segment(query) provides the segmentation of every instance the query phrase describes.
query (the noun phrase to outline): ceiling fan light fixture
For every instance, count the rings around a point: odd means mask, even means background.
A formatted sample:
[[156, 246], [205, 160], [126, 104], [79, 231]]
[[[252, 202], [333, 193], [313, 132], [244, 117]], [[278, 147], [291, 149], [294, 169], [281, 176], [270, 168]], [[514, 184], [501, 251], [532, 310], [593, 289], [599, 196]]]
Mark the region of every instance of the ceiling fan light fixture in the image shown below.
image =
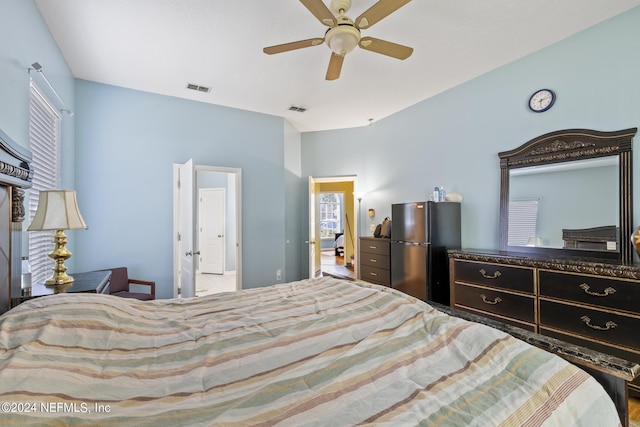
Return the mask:
[[352, 25], [339, 25], [328, 30], [325, 39], [329, 47], [335, 54], [343, 56], [352, 51], [357, 46], [360, 39], [360, 31]]

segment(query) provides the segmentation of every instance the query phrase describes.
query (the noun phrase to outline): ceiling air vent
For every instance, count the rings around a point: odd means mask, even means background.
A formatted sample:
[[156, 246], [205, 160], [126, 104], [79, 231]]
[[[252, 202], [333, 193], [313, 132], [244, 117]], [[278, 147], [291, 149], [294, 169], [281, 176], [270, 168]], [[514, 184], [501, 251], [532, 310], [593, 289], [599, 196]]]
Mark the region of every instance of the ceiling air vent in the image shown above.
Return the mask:
[[198, 85], [190, 83], [187, 83], [187, 87], [188, 89], [200, 92], [209, 93], [211, 90], [211, 88], [209, 87]]
[[308, 109], [307, 108], [298, 106], [291, 106], [289, 109], [289, 111], [294, 111], [303, 113], [304, 112]]

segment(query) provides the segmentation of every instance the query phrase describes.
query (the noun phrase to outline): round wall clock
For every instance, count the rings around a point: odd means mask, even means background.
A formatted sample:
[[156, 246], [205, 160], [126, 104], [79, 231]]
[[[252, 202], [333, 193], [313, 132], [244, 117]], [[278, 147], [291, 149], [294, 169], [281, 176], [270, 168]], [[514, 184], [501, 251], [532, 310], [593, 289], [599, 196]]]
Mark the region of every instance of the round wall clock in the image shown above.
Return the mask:
[[529, 108], [534, 112], [543, 112], [549, 110], [553, 105], [556, 99], [556, 95], [555, 92], [549, 89], [540, 89], [532, 94], [529, 100]]

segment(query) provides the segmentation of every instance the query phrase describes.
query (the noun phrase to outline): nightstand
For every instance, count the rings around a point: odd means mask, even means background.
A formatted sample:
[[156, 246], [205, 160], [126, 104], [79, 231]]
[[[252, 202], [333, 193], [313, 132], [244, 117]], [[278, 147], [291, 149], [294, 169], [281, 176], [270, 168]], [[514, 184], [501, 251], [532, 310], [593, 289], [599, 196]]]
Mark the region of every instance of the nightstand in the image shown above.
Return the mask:
[[[105, 271], [95, 271], [71, 274], [74, 280], [73, 284], [65, 290], [65, 293], [94, 293], [109, 294], [111, 270]], [[53, 290], [40, 283], [38, 284], [33, 284], [31, 290], [30, 295], [26, 295], [12, 300], [14, 307], [23, 302], [33, 298], [54, 294]]]

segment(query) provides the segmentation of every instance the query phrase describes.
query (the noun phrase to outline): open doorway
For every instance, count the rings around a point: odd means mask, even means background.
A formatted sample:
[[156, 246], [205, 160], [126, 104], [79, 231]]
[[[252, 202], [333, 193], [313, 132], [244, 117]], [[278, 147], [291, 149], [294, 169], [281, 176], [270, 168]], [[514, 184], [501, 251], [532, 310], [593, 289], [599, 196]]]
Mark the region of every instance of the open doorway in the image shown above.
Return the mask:
[[310, 204], [309, 209], [309, 276], [328, 275], [353, 280], [356, 276], [357, 231], [358, 227], [354, 193], [355, 183], [355, 176], [343, 176], [326, 178], [310, 177], [309, 200]]
[[323, 275], [352, 279], [355, 277], [353, 259], [345, 257], [346, 245], [346, 239], [354, 239], [353, 234], [349, 230], [351, 227], [350, 215], [346, 212], [345, 195], [344, 191], [320, 191], [318, 200], [319, 206], [319, 215], [320, 231], [319, 236], [321, 252], [321, 271]]
[[[176, 238], [174, 246], [174, 296], [189, 297], [242, 289], [241, 268], [242, 264], [241, 253], [241, 169], [232, 168], [196, 165], [189, 169], [183, 170], [184, 165], [174, 165], [174, 227]], [[183, 204], [189, 205], [190, 209], [182, 209]], [[184, 274], [185, 269], [189, 270], [188, 274]]]
[[237, 192], [234, 173], [213, 168], [204, 168], [196, 166], [196, 227], [195, 238], [200, 254], [194, 259], [196, 271], [195, 280], [196, 287], [195, 296], [201, 296], [216, 293], [235, 291], [239, 289], [236, 271], [237, 260], [236, 255], [237, 240], [236, 231], [236, 198]]

